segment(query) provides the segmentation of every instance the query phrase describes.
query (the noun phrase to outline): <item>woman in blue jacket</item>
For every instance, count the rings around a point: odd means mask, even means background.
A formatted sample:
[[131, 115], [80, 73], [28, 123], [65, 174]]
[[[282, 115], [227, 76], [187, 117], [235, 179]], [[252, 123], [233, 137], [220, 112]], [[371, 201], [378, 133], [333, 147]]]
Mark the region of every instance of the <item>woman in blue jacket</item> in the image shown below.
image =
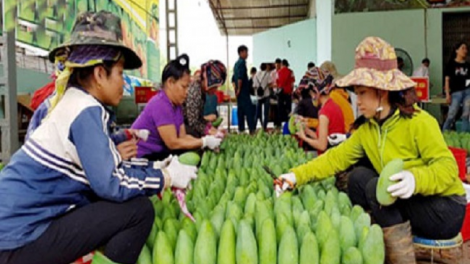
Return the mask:
[[0, 264], [22, 264], [41, 263], [68, 264], [99, 247], [104, 246], [104, 255], [113, 263], [134, 264], [150, 232], [155, 214], [151, 202], [144, 196], [157, 194], [167, 187], [186, 188], [192, 178], [196, 177], [196, 167], [180, 165], [177, 159], [171, 159], [163, 169], [150, 162], [124, 163], [110, 136], [112, 114], [104, 105], [116, 106], [122, 98], [124, 81], [122, 75], [123, 69], [136, 69], [142, 65], [140, 58], [130, 49], [122, 45], [122, 35], [119, 17], [102, 10], [97, 13], [84, 13], [78, 17], [71, 34], [71, 40], [50, 53], [51, 59], [60, 48], [70, 50], [63, 72], [57, 78], [55, 93], [51, 99], [47, 115], [21, 148], [12, 157], [10, 162], [0, 174]]

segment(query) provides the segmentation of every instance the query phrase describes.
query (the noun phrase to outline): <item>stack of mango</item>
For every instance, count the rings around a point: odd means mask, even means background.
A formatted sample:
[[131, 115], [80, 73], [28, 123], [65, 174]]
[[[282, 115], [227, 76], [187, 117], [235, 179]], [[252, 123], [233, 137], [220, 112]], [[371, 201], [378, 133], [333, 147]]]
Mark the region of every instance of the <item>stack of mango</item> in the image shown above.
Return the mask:
[[445, 141], [449, 147], [459, 148], [464, 149], [470, 154], [470, 133], [461, 132], [449, 131], [445, 131], [443, 134]]
[[156, 215], [154, 226], [139, 259], [139, 264], [308, 264], [351, 264], [356, 263], [375, 264], [384, 263], [384, 250], [383, 235], [380, 227], [372, 224], [369, 215], [359, 206], [352, 206], [348, 196], [334, 188], [335, 181], [334, 176], [322, 182], [312, 183], [277, 198], [272, 186], [272, 178], [262, 169], [263, 164], [269, 167], [278, 175], [292, 167], [307, 162], [311, 157], [297, 147], [296, 140], [288, 136], [260, 134], [254, 137], [239, 135], [235, 136], [231, 135], [225, 140], [219, 154], [207, 152], [203, 156], [198, 176], [186, 198], [188, 207], [196, 221], [192, 221], [181, 212], [177, 202], [170, 192], [165, 192], [162, 200], [152, 197]]

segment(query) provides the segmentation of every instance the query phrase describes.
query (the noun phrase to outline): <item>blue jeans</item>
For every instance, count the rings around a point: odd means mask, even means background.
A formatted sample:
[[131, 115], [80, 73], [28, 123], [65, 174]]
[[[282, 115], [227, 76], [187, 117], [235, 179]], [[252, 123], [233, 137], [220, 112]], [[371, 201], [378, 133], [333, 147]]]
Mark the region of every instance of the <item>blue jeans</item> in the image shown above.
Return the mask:
[[467, 90], [453, 92], [451, 95], [452, 100], [448, 113], [447, 118], [443, 126], [443, 130], [450, 130], [451, 125], [455, 120], [455, 118], [460, 108], [460, 105], [463, 105], [463, 109], [461, 118], [462, 120], [462, 131], [469, 131], [469, 126], [470, 104], [470, 88], [466, 89]]
[[[270, 97], [266, 97], [262, 99], [260, 99], [258, 100], [256, 113], [256, 118], [255, 120], [257, 123], [258, 119], [259, 119], [262, 125], [263, 129], [266, 129], [269, 121]], [[263, 113], [263, 109], [264, 107], [264, 111]]]

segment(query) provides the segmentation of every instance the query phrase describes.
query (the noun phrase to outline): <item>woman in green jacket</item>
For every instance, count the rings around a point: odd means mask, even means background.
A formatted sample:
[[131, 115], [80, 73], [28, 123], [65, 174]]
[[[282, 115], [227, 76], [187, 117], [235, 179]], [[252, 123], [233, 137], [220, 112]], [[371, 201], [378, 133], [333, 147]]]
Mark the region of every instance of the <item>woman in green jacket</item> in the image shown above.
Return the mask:
[[[352, 202], [370, 211], [376, 223], [383, 227], [386, 250], [387, 263], [416, 263], [411, 234], [430, 239], [450, 239], [458, 235], [464, 219], [466, 202], [464, 188], [458, 177], [458, 169], [455, 159], [445, 143], [436, 119], [414, 105], [417, 100], [414, 89], [415, 83], [397, 69], [396, 56], [394, 49], [391, 45], [377, 37], [367, 37], [357, 48], [355, 69], [348, 75], [336, 82], [339, 87], [353, 87], [357, 96], [357, 104], [363, 116], [363, 121], [352, 136], [337, 147], [331, 149], [321, 156], [306, 164], [292, 169], [291, 172], [280, 176], [282, 186], [275, 186], [278, 193], [289, 189], [289, 183], [299, 186], [311, 181], [318, 181], [345, 170], [364, 157], [368, 157], [374, 168], [358, 167], [351, 172], [348, 184], [348, 193]], [[399, 199], [391, 206], [381, 206], [378, 202], [376, 196], [378, 176], [386, 164], [393, 159], [403, 159], [405, 169], [389, 178], [398, 182], [387, 189], [390, 194]]]

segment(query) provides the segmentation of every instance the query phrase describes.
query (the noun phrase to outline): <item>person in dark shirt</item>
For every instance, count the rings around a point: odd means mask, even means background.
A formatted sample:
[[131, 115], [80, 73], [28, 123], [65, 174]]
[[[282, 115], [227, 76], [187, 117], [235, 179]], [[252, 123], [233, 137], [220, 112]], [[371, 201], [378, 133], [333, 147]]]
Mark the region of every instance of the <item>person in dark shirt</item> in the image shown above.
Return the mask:
[[447, 118], [443, 126], [443, 130], [449, 130], [456, 117], [461, 105], [463, 105], [461, 120], [462, 118], [462, 131], [469, 131], [470, 100], [470, 64], [466, 61], [467, 51], [467, 44], [462, 42], [457, 44], [453, 50], [453, 55], [445, 70], [445, 92], [447, 103], [450, 104]]
[[253, 88], [249, 86], [249, 80], [247, 72], [246, 64], [246, 60], [248, 56], [248, 48], [242, 44], [238, 49], [239, 58], [234, 67], [234, 73], [233, 80], [235, 84], [235, 91], [237, 98], [237, 112], [239, 132], [243, 132], [245, 129], [245, 120], [247, 121], [249, 129], [250, 134], [254, 133], [256, 128], [255, 117], [256, 107], [252, 104], [250, 96], [250, 92]]
[[[299, 102], [297, 109], [297, 114], [305, 118], [319, 119], [318, 118], [318, 109], [314, 104], [312, 96], [313, 90], [314, 89], [310, 86], [306, 89], [302, 89], [301, 94], [301, 99]], [[315, 127], [311, 127], [315, 129], [317, 128]]]
[[398, 69], [403, 72], [404, 65], [404, 61], [402, 57], [397, 57], [397, 61]]

